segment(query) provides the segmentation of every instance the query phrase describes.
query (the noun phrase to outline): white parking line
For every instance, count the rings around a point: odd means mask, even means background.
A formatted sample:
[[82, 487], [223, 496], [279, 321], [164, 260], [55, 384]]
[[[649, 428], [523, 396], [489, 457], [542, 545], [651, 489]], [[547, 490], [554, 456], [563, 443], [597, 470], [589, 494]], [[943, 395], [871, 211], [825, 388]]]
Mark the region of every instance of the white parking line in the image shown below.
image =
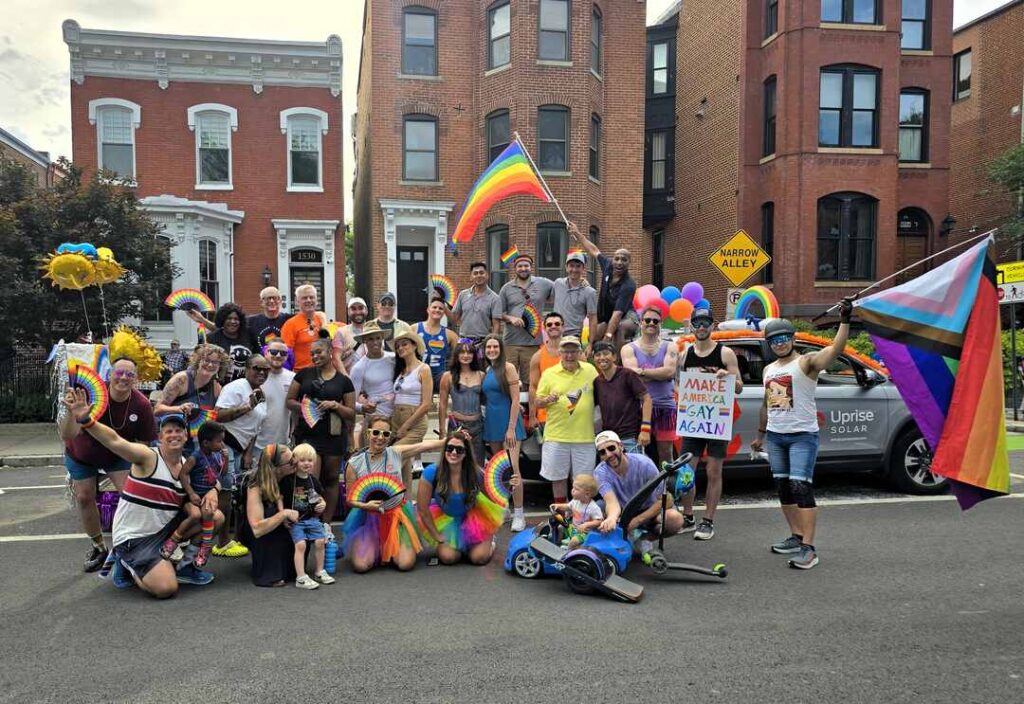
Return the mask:
[[48, 541], [78, 539], [87, 540], [88, 538], [82, 533], [74, 534], [59, 534], [37, 535], [13, 536], [0, 536], [0, 543], [30, 542], [31, 541]]
[[1010, 477], [1024, 480], [1024, 475], [1014, 473], [1010, 472]]
[[46, 485], [24, 486], [4, 487], [0, 487], [0, 494], [7, 491], [28, 490], [57, 489], [64, 489], [68, 486], [65, 484], [61, 484], [57, 485]]

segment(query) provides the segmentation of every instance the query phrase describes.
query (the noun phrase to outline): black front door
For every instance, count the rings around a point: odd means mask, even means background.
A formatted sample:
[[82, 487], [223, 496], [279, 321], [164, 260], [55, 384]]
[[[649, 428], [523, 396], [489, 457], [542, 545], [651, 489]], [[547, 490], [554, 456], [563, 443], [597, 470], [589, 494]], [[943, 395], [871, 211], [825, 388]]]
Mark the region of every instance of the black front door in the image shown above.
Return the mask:
[[426, 291], [429, 273], [428, 266], [428, 247], [400, 246], [397, 249], [398, 260], [397, 265], [397, 289], [395, 293], [397, 297], [398, 309], [397, 314], [400, 319], [410, 323], [424, 319], [427, 302], [427, 296]]

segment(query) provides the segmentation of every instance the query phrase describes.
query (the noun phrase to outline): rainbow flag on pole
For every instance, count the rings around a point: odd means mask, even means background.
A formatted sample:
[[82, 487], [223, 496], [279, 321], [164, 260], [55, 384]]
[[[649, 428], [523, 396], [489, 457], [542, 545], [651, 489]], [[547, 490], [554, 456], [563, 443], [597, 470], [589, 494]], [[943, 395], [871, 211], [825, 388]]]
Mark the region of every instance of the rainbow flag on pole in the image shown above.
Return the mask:
[[968, 509], [981, 500], [1009, 493], [1009, 467], [1005, 430], [1004, 391], [999, 310], [993, 254], [994, 240], [991, 236], [954, 259], [906, 283], [859, 300], [855, 305], [878, 351], [933, 454], [931, 471], [947, 478], [962, 509]]
[[551, 197], [542, 184], [523, 148], [518, 141], [513, 141], [490, 165], [479, 177], [470, 192], [464, 204], [451, 239], [452, 247], [471, 239], [484, 215], [494, 204], [512, 195], [521, 194], [531, 195], [545, 202], [551, 202]]

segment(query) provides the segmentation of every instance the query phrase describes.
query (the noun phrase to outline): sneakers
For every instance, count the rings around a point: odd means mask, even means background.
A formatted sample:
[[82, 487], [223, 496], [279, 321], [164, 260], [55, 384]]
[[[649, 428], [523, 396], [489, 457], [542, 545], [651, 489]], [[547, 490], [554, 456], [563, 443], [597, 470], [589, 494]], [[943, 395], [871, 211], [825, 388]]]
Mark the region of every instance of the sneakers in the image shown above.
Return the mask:
[[696, 529], [694, 535], [694, 540], [709, 540], [714, 537], [714, 526], [712, 520], [703, 517], [699, 525]]
[[212, 550], [213, 555], [221, 557], [237, 558], [245, 556], [249, 554], [249, 550], [244, 546], [238, 543], [234, 540], [232, 540], [222, 547], [214, 547]]
[[677, 534], [682, 534], [695, 531], [696, 525], [695, 519], [693, 515], [688, 515], [684, 514], [683, 519], [683, 523]]
[[510, 528], [511, 532], [520, 532], [526, 529], [526, 524], [524, 514], [520, 513], [518, 515], [514, 515]]
[[819, 560], [813, 547], [805, 544], [800, 546], [799, 554], [788, 561], [788, 565], [792, 568], [807, 570], [812, 568], [818, 564]]
[[101, 568], [107, 557], [109, 552], [106, 548], [100, 548], [93, 545], [87, 555], [83, 565], [83, 571], [87, 573], [95, 572]]
[[171, 559], [172, 556], [178, 548], [178, 543], [171, 536], [165, 540], [160, 549], [160, 556], [164, 559]]
[[110, 575], [111, 582], [116, 589], [125, 589], [134, 586], [135, 582], [128, 570], [123, 565], [120, 560], [115, 559]]
[[197, 567], [203, 567], [208, 560], [212, 547], [209, 543], [204, 542], [200, 546], [198, 552], [193, 561], [193, 564]]
[[308, 590], [315, 590], [321, 585], [319, 584], [308, 576], [304, 574], [298, 577], [295, 582], [295, 586], [298, 588]]
[[322, 571], [315, 575], [315, 580], [324, 585], [334, 584], [337, 581], [326, 570], [322, 570]]
[[212, 573], [201, 571], [192, 562], [190, 564], [177, 570], [176, 576], [179, 583], [199, 586], [203, 586], [208, 584], [214, 580], [214, 576]]
[[771, 545], [770, 550], [776, 554], [790, 554], [799, 552], [802, 544], [801, 538], [794, 535], [792, 535], [784, 540]]

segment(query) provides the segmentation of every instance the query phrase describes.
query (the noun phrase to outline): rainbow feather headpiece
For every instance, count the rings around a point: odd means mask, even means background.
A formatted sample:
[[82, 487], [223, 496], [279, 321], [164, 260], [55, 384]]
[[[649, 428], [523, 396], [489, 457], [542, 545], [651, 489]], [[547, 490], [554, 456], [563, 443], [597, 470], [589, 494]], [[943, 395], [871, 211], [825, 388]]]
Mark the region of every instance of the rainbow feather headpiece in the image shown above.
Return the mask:
[[365, 475], [357, 480], [348, 490], [348, 501], [358, 501], [364, 503], [375, 500], [386, 501], [402, 494], [405, 490], [401, 479], [393, 475], [383, 472], [374, 472]]
[[429, 278], [429, 286], [440, 294], [442, 299], [448, 307], [453, 307], [455, 304], [457, 293], [454, 283], [449, 277], [439, 274], [431, 274]]
[[300, 402], [300, 411], [303, 419], [310, 428], [314, 427], [323, 417], [323, 413], [319, 408], [316, 401], [305, 395]]
[[185, 288], [174, 291], [165, 298], [164, 304], [174, 309], [186, 311], [191, 309], [201, 312], [214, 312], [216, 308], [211, 298], [198, 289]]
[[738, 299], [735, 310], [735, 317], [739, 319], [746, 319], [751, 313], [751, 308], [755, 303], [759, 303], [763, 311], [765, 318], [780, 318], [780, 308], [776, 298], [771, 290], [761, 285], [756, 285], [745, 290]]
[[513, 471], [511, 459], [507, 450], [502, 450], [491, 457], [485, 465], [483, 479], [483, 492], [492, 501], [502, 507], [507, 506], [511, 495], [510, 481]]
[[527, 303], [524, 307], [522, 317], [525, 323], [524, 329], [532, 336], [535, 337], [541, 332], [541, 315], [537, 308], [531, 303]]
[[109, 405], [109, 392], [106, 385], [96, 370], [82, 364], [77, 364], [69, 369], [69, 384], [71, 388], [81, 388], [85, 390], [87, 399], [90, 404], [89, 417], [94, 421], [99, 421]]

